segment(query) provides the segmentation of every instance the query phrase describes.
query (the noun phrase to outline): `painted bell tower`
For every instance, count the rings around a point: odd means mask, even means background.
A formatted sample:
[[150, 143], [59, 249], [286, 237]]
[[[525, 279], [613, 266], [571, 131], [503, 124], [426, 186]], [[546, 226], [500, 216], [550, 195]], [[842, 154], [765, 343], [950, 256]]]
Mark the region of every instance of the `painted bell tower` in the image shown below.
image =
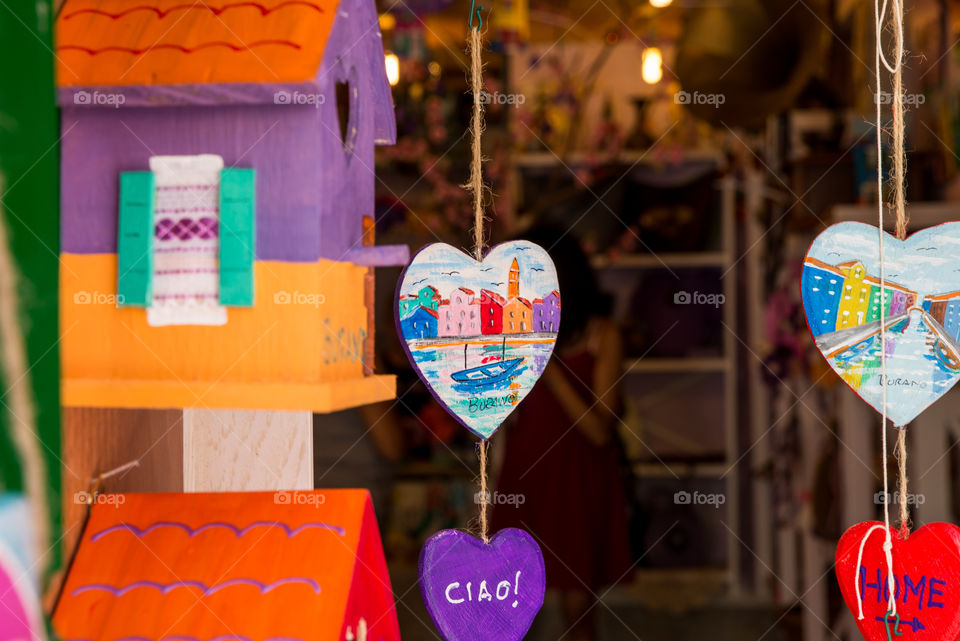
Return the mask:
[[509, 275], [508, 296], [508, 300], [519, 297], [519, 287], [520, 281], [518, 260], [515, 257], [510, 268]]

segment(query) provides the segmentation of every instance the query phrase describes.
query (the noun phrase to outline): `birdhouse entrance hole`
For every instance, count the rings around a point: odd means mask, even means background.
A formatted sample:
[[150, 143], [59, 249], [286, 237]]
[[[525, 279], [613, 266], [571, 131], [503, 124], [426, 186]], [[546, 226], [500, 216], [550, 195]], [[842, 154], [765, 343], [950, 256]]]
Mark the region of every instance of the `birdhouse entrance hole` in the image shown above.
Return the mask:
[[340, 137], [344, 151], [348, 158], [354, 153], [358, 132], [357, 124], [358, 106], [358, 86], [356, 70], [351, 68], [348, 79], [336, 82], [335, 87], [336, 103]]

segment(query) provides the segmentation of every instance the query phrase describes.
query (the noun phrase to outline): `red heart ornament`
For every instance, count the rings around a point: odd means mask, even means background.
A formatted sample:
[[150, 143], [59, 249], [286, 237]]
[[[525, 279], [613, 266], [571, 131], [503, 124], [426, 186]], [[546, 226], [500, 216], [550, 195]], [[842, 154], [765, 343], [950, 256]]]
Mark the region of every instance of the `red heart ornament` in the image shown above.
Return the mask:
[[[848, 529], [840, 540], [835, 558], [837, 576], [844, 600], [855, 617], [860, 632], [867, 641], [888, 641], [888, 624], [891, 639], [899, 635], [901, 641], [956, 641], [960, 636], [960, 528], [950, 523], [932, 523], [920, 528], [904, 539], [891, 526], [892, 554], [898, 623], [894, 617], [888, 617], [888, 570], [883, 547], [885, 536], [882, 522], [871, 521], [858, 524]], [[858, 556], [864, 536], [875, 526], [880, 527], [871, 532], [863, 548], [862, 558], [858, 569]], [[857, 580], [859, 571], [859, 592], [862, 603], [863, 619], [858, 619]]]

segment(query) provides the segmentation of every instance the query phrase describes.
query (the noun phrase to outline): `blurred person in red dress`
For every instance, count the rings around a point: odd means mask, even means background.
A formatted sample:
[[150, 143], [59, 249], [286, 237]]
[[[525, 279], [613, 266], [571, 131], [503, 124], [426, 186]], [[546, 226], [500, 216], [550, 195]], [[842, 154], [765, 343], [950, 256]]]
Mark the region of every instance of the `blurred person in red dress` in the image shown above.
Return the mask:
[[622, 353], [620, 336], [614, 323], [602, 314], [605, 305], [589, 261], [575, 239], [562, 232], [545, 229], [528, 234], [526, 238], [546, 248], [556, 264], [561, 297], [560, 329], [553, 357], [545, 369], [542, 378], [514, 412], [514, 419], [504, 426], [503, 460], [496, 486], [500, 495], [523, 495], [523, 500], [493, 506], [493, 531], [513, 526], [530, 532], [541, 546], [545, 562], [547, 587], [558, 591], [571, 641], [593, 641], [597, 638], [595, 614], [598, 591], [625, 578], [630, 573], [632, 561], [629, 538], [629, 501], [624, 481], [622, 448], [617, 434]]

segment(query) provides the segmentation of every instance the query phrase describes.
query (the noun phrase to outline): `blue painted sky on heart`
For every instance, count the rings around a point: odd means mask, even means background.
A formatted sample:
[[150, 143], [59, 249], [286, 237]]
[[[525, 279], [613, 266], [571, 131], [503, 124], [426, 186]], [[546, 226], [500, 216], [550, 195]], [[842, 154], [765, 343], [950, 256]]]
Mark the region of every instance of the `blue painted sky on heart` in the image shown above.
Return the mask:
[[473, 290], [478, 297], [481, 289], [488, 289], [506, 297], [509, 268], [515, 256], [518, 260], [520, 271], [520, 296], [531, 301], [559, 288], [555, 269], [549, 255], [538, 245], [525, 241], [514, 241], [499, 245], [492, 249], [481, 264], [476, 263], [473, 258], [450, 245], [439, 243], [428, 245], [416, 255], [404, 274], [400, 294], [411, 295], [427, 284], [437, 288], [442, 298], [449, 298], [452, 291], [459, 287], [466, 287]]
[[[888, 234], [884, 233], [884, 262], [886, 279], [915, 291], [921, 295], [960, 291], [960, 223], [947, 223], [916, 232], [902, 242]], [[808, 252], [808, 256], [832, 265], [854, 260], [860, 260], [870, 275], [880, 278], [879, 233], [875, 226], [854, 222], [843, 222], [832, 226], [819, 235]]]

